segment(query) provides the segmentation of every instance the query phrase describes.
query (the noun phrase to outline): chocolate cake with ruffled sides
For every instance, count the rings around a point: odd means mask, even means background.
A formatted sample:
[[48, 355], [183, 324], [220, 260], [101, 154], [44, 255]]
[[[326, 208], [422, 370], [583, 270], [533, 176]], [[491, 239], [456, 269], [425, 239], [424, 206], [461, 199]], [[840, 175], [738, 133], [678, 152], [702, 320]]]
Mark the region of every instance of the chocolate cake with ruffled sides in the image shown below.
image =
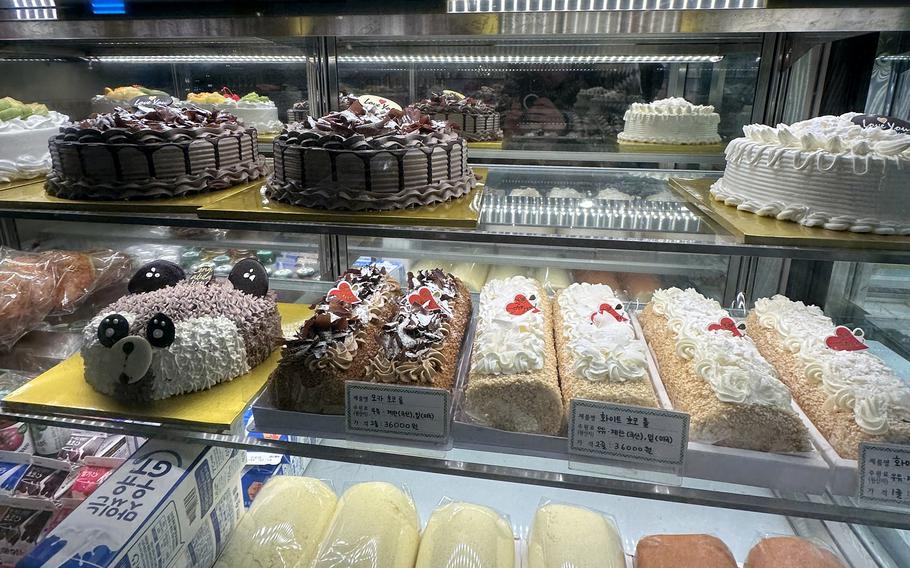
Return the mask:
[[434, 121], [414, 108], [384, 111], [377, 106], [354, 101], [348, 109], [319, 118], [307, 117], [306, 121], [290, 124], [274, 141], [275, 171], [267, 183], [267, 195], [273, 200], [311, 208], [354, 211], [399, 209], [442, 202], [467, 195], [477, 182], [467, 163], [466, 141], [445, 123]]
[[433, 95], [429, 98], [414, 104], [416, 108], [433, 119], [453, 124], [459, 129], [462, 136], [469, 141], [497, 141], [503, 139], [503, 132], [500, 126], [500, 115], [495, 108], [477, 99], [461, 97], [453, 94], [444, 92]]
[[52, 166], [46, 185], [47, 193], [60, 198], [96, 200], [129, 200], [185, 196], [208, 191], [223, 189], [258, 179], [263, 174], [258, 151], [256, 129], [242, 126], [233, 115], [220, 111], [154, 105], [130, 110], [119, 108], [110, 113], [96, 114], [85, 120], [63, 129], [49, 141]]

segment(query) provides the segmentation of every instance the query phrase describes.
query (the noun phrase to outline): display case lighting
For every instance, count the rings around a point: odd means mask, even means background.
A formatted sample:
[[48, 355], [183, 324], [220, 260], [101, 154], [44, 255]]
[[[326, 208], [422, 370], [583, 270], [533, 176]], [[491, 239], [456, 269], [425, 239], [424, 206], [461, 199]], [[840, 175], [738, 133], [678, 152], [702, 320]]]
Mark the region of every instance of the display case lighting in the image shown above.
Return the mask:
[[482, 64], [580, 64], [603, 63], [693, 63], [704, 62], [717, 63], [724, 58], [719, 55], [595, 55], [561, 56], [511, 55], [344, 55], [338, 57], [338, 63], [459, 63]]
[[447, 7], [449, 13], [531, 12], [615, 11], [674, 10], [687, 10], [752, 9], [765, 8], [768, 0], [448, 0]]
[[910, 61], [910, 54], [904, 54], [902, 55], [893, 55], [881, 56], [877, 57], [877, 60], [887, 62], [891, 62]]
[[54, 20], [58, 19], [55, 0], [11, 0], [12, 7], [15, 11], [15, 16], [17, 20]]
[[300, 63], [308, 61], [305, 55], [138, 55], [136, 56], [98, 56], [90, 59], [102, 63], [142, 64], [155, 63]]

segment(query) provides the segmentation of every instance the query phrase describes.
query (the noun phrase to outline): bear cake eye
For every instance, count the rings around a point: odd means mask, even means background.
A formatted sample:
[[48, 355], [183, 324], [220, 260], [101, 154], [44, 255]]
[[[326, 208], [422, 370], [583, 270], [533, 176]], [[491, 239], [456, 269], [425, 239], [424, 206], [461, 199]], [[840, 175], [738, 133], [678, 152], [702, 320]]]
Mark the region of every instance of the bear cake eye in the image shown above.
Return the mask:
[[152, 346], [160, 348], [165, 348], [172, 344], [175, 338], [175, 327], [173, 321], [167, 316], [159, 312], [149, 320], [147, 324], [146, 338]]
[[111, 314], [103, 319], [98, 326], [97, 336], [100, 343], [104, 346], [110, 348], [118, 341], [129, 334], [129, 324], [124, 316], [117, 314]]

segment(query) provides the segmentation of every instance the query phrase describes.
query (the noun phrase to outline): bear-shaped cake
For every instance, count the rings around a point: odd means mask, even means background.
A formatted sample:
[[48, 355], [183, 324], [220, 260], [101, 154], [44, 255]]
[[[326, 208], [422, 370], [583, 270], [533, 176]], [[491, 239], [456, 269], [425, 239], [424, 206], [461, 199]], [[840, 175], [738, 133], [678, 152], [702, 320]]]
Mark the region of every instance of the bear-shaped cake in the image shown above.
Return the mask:
[[264, 267], [253, 258], [237, 262], [226, 281], [196, 274], [189, 280], [179, 266], [161, 259], [141, 267], [128, 283], [129, 294], [112, 304], [90, 322], [84, 330], [84, 343], [81, 351], [85, 366], [85, 379], [95, 390], [125, 402], [152, 401], [206, 389], [244, 374], [264, 361], [282, 342], [281, 323], [274, 292], [269, 292], [268, 276]]

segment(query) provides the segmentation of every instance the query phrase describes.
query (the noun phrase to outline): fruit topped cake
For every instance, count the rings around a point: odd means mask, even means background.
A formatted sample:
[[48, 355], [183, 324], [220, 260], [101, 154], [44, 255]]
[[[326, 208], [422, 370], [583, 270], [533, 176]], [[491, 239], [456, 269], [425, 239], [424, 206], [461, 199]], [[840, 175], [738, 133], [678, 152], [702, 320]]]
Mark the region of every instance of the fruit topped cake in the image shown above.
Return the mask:
[[489, 141], [502, 140], [503, 133], [500, 127], [500, 116], [495, 108], [477, 99], [463, 96], [452, 91], [442, 91], [413, 105], [423, 113], [429, 115], [432, 119], [454, 124], [467, 141]]
[[32, 179], [48, 172], [51, 164], [48, 143], [49, 139], [59, 131], [60, 127], [69, 123], [69, 117], [54, 111], [49, 111], [45, 105], [36, 103], [27, 104], [9, 97], [0, 98], [0, 183], [21, 179]]
[[95, 390], [126, 402], [157, 400], [205, 389], [244, 374], [264, 361], [282, 342], [281, 325], [274, 292], [270, 292], [265, 268], [253, 258], [237, 262], [228, 279], [188, 280], [180, 267], [167, 261], [155, 261], [140, 268], [129, 282], [129, 294], [104, 309], [85, 327], [82, 354], [85, 364], [85, 379]]
[[104, 92], [93, 97], [91, 101], [92, 113], [99, 113], [112, 112], [116, 107], [131, 108], [135, 99], [142, 97], [154, 97], [163, 103], [168, 104], [172, 102], [176, 102], [169, 94], [161, 90], [153, 89], [137, 85], [132, 85], [113, 88], [105, 87]]
[[284, 125], [279, 119], [276, 105], [266, 96], [251, 92], [241, 97], [225, 87], [219, 92], [188, 93], [187, 102], [204, 109], [225, 111], [236, 116], [244, 126], [256, 129], [259, 134], [275, 133], [280, 132]]
[[321, 118], [307, 117], [306, 121], [290, 124], [274, 141], [275, 172], [267, 184], [267, 194], [271, 199], [305, 207], [336, 210], [388, 210], [438, 203], [466, 195], [475, 185], [475, 177], [468, 166], [465, 140], [446, 123], [432, 120], [415, 108], [383, 110], [380, 106], [354, 100], [346, 110], [331, 113]]
[[181, 108], [155, 104], [130, 110], [118, 109], [111, 113], [99, 114], [62, 129], [50, 141], [50, 150], [53, 166], [46, 185], [49, 194], [60, 198], [96, 200], [125, 200], [183, 196], [226, 188], [258, 179], [262, 173], [256, 138], [256, 131], [239, 124], [234, 116], [221, 111], [209, 111], [197, 108]]

